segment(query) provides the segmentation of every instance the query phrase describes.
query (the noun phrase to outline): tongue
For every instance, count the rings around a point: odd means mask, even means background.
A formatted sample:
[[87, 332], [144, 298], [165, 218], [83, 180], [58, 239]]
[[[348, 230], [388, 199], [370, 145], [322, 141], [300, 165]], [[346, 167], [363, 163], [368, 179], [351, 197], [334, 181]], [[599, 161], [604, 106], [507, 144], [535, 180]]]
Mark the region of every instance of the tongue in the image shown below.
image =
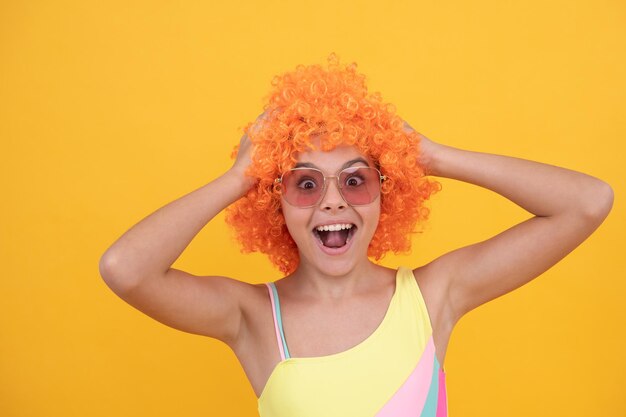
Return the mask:
[[340, 247], [345, 245], [348, 235], [349, 230], [345, 229], [344, 230], [336, 231], [320, 232], [320, 236], [324, 245], [328, 247]]

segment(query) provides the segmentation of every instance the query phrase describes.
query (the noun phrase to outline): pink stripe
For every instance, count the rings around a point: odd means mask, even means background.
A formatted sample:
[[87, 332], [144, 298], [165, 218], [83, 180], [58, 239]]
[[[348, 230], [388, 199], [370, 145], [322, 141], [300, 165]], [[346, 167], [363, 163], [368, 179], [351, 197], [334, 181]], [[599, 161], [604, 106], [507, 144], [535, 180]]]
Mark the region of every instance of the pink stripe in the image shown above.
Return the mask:
[[445, 374], [440, 367], [439, 374], [439, 392], [437, 410], [436, 417], [448, 417], [447, 410], [447, 398], [446, 393]]
[[431, 336], [417, 365], [407, 379], [376, 415], [376, 417], [406, 417], [419, 415], [424, 407], [429, 390], [431, 385], [435, 351], [433, 337]]
[[281, 361], [285, 359], [285, 355], [283, 347], [277, 320], [276, 316], [276, 312], [275, 301], [272, 289], [269, 283], [264, 283], [268, 288], [271, 301], [272, 311], [276, 336], [281, 358]]

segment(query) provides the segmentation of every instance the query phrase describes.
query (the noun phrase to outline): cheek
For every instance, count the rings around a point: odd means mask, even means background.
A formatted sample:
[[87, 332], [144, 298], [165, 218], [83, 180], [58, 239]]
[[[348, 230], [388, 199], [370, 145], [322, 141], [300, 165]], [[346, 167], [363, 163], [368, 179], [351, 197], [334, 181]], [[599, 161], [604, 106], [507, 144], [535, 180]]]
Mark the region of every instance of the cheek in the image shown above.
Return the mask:
[[381, 209], [380, 199], [378, 201], [367, 207], [367, 213], [363, 214], [371, 221], [373, 221], [377, 223], [380, 217]]
[[376, 230], [378, 226], [380, 218], [380, 211], [375, 211], [377, 212], [373, 214], [372, 219], [372, 223], [371, 225], [373, 230]]
[[283, 202], [281, 206], [283, 215], [287, 229], [294, 240], [297, 241], [302, 234], [306, 232], [306, 227], [308, 218], [304, 212], [305, 210], [294, 208]]
[[379, 204], [378, 206], [372, 208], [372, 210], [367, 213], [367, 228], [370, 232], [371, 236], [373, 236], [378, 227], [381, 212]]

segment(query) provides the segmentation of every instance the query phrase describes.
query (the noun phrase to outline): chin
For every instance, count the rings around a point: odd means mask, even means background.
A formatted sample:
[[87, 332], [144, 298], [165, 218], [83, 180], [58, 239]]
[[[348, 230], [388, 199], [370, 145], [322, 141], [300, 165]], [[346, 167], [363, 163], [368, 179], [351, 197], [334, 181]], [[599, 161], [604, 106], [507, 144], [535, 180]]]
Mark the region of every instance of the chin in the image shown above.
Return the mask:
[[355, 259], [346, 260], [330, 262], [316, 265], [316, 268], [325, 275], [330, 276], [334, 276], [339, 277], [344, 276], [348, 274], [355, 268], [356, 264]]
[[300, 253], [301, 264], [304, 261], [306, 268], [310, 270], [318, 270], [322, 275], [341, 277], [350, 273], [362, 263], [369, 261], [365, 252], [362, 254], [358, 253], [358, 246], [354, 246], [345, 254], [334, 256], [326, 254], [316, 247], [311, 248], [313, 252], [306, 254]]

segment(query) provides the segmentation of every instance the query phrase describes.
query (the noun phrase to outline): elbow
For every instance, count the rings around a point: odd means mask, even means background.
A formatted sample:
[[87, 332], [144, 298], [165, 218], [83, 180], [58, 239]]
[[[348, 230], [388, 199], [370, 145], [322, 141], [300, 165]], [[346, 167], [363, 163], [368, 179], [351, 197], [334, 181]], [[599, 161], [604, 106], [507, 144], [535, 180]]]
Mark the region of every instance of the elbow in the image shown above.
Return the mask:
[[599, 224], [603, 222], [610, 212], [612, 208], [614, 200], [614, 193], [612, 187], [604, 181], [598, 180], [598, 183], [594, 187], [587, 200], [584, 212], [585, 217]]
[[118, 271], [119, 270], [117, 258], [106, 253], [99, 259], [99, 272], [101, 277], [108, 287], [114, 292], [118, 294], [127, 290], [133, 286], [133, 280], [128, 279], [128, 277]]
[[113, 258], [106, 253], [99, 259], [99, 271], [100, 275], [105, 282], [110, 279], [114, 275], [113, 271], [115, 267], [115, 262]]

